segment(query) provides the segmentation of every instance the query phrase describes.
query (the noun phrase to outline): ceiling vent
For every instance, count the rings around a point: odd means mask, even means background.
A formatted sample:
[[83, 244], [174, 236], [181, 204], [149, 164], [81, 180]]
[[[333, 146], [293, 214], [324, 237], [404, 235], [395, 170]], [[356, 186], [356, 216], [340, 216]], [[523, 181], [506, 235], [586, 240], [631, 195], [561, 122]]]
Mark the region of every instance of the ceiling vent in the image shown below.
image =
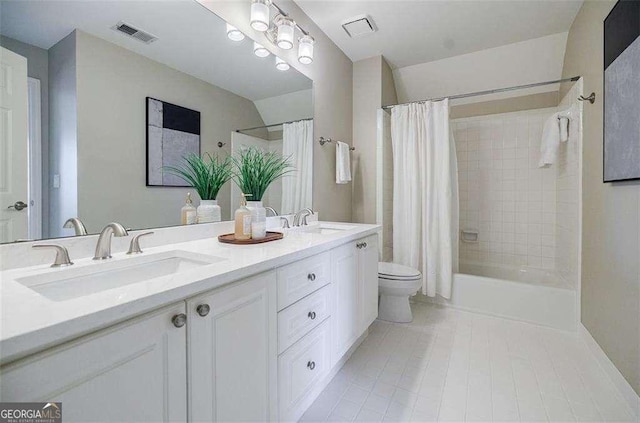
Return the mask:
[[354, 17], [347, 20], [342, 23], [342, 26], [346, 33], [352, 38], [358, 37], [373, 33], [377, 31], [377, 28], [371, 17], [367, 15], [360, 15], [355, 17]]
[[139, 29], [127, 23], [121, 21], [111, 28], [144, 43], [149, 44], [157, 40], [157, 37], [149, 33]]

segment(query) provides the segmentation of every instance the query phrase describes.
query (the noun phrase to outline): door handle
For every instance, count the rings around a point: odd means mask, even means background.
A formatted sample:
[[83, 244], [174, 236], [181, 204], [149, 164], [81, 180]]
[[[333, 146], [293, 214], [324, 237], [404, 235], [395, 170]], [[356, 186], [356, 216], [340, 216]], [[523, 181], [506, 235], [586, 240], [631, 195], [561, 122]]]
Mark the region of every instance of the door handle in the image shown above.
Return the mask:
[[7, 209], [12, 209], [12, 208], [18, 211], [20, 211], [28, 207], [29, 206], [25, 203], [21, 201], [18, 201], [12, 205], [8, 206]]

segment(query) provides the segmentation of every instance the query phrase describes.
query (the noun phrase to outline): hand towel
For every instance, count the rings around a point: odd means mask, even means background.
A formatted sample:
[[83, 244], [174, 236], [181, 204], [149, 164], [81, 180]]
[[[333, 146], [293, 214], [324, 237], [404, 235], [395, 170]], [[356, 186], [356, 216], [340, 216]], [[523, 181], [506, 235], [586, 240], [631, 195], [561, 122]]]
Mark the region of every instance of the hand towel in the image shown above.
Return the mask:
[[567, 142], [569, 137], [569, 125], [570, 121], [569, 117], [565, 116], [561, 116], [557, 119], [559, 119], [560, 133], [560, 142]]
[[336, 141], [336, 184], [345, 184], [351, 181], [350, 160], [350, 152], [349, 145], [340, 141]]
[[556, 161], [561, 137], [561, 133], [559, 119], [560, 113], [555, 113], [550, 117], [548, 118], [544, 125], [540, 150], [540, 158], [538, 166], [541, 168], [551, 165]]

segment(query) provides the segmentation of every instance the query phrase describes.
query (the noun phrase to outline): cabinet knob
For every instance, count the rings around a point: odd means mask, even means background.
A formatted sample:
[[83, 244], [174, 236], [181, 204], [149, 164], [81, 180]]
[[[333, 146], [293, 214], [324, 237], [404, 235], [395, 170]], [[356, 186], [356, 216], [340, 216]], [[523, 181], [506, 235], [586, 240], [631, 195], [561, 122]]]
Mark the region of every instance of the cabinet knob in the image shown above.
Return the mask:
[[201, 317], [204, 317], [208, 315], [210, 311], [210, 306], [207, 304], [201, 304], [197, 306], [196, 311]]
[[312, 273], [308, 274], [308, 280], [313, 281], [317, 280], [316, 279], [316, 277], [315, 273]]
[[182, 327], [186, 324], [187, 318], [187, 316], [183, 313], [179, 313], [181, 314], [174, 315], [171, 320], [174, 326], [178, 328]]
[[358, 249], [362, 249], [363, 247], [363, 243], [357, 243], [356, 246]]
[[316, 365], [314, 361], [310, 361], [307, 363], [307, 367], [311, 370], [315, 370], [314, 369]]
[[308, 318], [311, 318], [309, 319], [314, 320], [316, 317], [316, 313], [312, 311], [311, 310], [308, 314]]
[[367, 248], [367, 244], [365, 241], [363, 244], [363, 248]]

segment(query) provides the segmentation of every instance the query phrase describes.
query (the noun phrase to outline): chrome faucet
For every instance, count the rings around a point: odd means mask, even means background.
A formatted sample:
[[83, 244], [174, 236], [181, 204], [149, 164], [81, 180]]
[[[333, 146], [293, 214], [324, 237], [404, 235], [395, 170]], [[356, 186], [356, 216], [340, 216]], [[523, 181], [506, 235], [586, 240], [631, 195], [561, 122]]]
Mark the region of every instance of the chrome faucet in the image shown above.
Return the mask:
[[282, 229], [289, 229], [290, 227], [289, 222], [287, 218], [283, 216], [280, 216], [280, 220], [282, 225]]
[[78, 218], [77, 217], [74, 217], [70, 218], [64, 223], [63, 228], [73, 228], [75, 233], [75, 236], [80, 236], [87, 235], [88, 233], [86, 228], [82, 221]]
[[278, 214], [276, 210], [272, 207], [267, 207], [269, 206], [265, 207], [264, 207], [266, 211], [272, 212], [273, 216], [278, 216]]
[[50, 267], [60, 267], [73, 265], [69, 257], [68, 250], [63, 246], [55, 244], [40, 244], [38, 245], [33, 245], [32, 248], [41, 249], [54, 249], [56, 252], [56, 256], [54, 262]]
[[309, 208], [304, 208], [298, 212], [294, 215], [293, 224], [294, 228], [296, 226], [301, 226], [300, 218], [301, 219], [302, 217], [302, 225], [307, 225], [307, 222], [306, 217], [315, 214], [313, 210]]
[[95, 254], [93, 260], [102, 260], [111, 258], [111, 243], [112, 235], [119, 237], [128, 236], [127, 230], [120, 224], [116, 222], [112, 222], [107, 225], [100, 233], [96, 247]]

